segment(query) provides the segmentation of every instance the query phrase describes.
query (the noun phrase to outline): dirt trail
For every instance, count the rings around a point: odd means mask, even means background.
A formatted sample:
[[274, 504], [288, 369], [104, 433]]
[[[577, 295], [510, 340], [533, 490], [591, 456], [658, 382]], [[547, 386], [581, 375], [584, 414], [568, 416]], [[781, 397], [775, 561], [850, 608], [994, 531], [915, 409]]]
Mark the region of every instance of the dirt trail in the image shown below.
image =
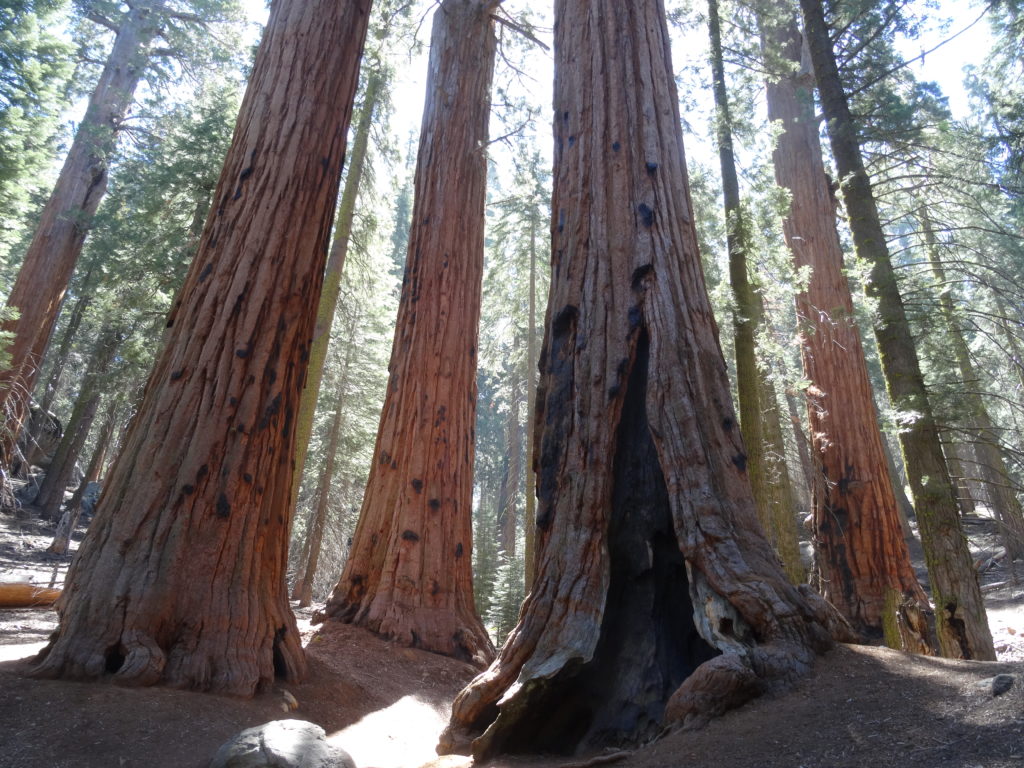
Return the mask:
[[[0, 768], [144, 768], [201, 768], [221, 744], [241, 729], [275, 719], [294, 716], [318, 723], [365, 768], [464, 768], [472, 763], [464, 757], [437, 758], [432, 751], [454, 695], [476, 672], [468, 665], [429, 653], [397, 647], [362, 630], [331, 623], [316, 634], [308, 625], [308, 612], [300, 612], [310, 661], [309, 681], [245, 700], [162, 689], [124, 689], [109, 685], [34, 680], [27, 676], [28, 661], [55, 626], [55, 613], [48, 609], [0, 609]], [[819, 660], [814, 676], [783, 697], [758, 700], [722, 718], [700, 732], [671, 734], [612, 763], [629, 768], [715, 768], [749, 766], [756, 768], [936, 768], [1024, 768], [1024, 584], [1013, 585], [1003, 565], [996, 564], [982, 573], [1000, 663], [960, 662], [911, 656], [886, 649], [842, 646]], [[69, 559], [44, 556], [50, 535], [45, 526], [0, 516], [0, 579], [48, 584], [56, 570], [58, 587]], [[580, 765], [586, 757], [502, 758], [492, 764], [500, 768]], [[1013, 674], [1016, 682], [1007, 693], [993, 697], [991, 679], [998, 674]], [[299, 710], [285, 714], [284, 689], [297, 698]], [[991, 541], [974, 542], [978, 553], [990, 551]]]

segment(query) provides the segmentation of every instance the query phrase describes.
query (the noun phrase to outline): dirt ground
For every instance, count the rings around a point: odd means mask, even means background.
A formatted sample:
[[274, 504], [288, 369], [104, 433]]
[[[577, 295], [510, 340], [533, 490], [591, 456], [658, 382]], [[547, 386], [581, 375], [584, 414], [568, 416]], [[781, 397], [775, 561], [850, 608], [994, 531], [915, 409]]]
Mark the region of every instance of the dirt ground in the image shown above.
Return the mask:
[[[0, 768], [122, 767], [127, 768], [202, 768], [223, 742], [245, 727], [293, 716], [316, 722], [364, 768], [466, 768], [469, 758], [437, 758], [433, 749], [454, 695], [476, 672], [467, 665], [429, 653], [397, 647], [362, 630], [332, 623], [317, 635], [308, 624], [309, 612], [300, 612], [310, 664], [308, 681], [247, 700], [161, 689], [124, 689], [109, 685], [34, 680], [27, 675], [31, 660], [55, 625], [56, 615], [50, 609], [1, 609], [0, 614]], [[697, 732], [669, 734], [640, 750], [598, 758], [503, 758], [491, 764], [498, 768], [540, 768], [608, 764], [637, 768], [733, 768], [880, 768], [893, 765], [902, 768], [1024, 768], [1024, 563], [1017, 561], [1017, 584], [1004, 563], [988, 564], [997, 547], [983, 521], [969, 527], [984, 583], [990, 618], [1000, 662], [959, 662], [908, 655], [886, 649], [841, 645], [818, 662], [814, 675], [785, 696], [754, 701]], [[60, 587], [70, 558], [44, 554], [53, 530], [44, 525], [0, 515], [0, 581], [27, 581]], [[1015, 682], [1008, 692], [994, 697], [991, 680], [997, 674], [1013, 674]], [[299, 710], [286, 714], [285, 689], [299, 701]]]

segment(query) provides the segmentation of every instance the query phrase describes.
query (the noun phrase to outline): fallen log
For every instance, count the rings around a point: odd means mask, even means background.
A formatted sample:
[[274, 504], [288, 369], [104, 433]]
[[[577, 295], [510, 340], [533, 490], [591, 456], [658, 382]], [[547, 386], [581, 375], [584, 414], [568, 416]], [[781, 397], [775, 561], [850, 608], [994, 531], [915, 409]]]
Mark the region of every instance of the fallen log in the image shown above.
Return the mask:
[[63, 590], [43, 587], [30, 583], [18, 582], [20, 583], [0, 583], [0, 608], [43, 607], [50, 607], [60, 595]]

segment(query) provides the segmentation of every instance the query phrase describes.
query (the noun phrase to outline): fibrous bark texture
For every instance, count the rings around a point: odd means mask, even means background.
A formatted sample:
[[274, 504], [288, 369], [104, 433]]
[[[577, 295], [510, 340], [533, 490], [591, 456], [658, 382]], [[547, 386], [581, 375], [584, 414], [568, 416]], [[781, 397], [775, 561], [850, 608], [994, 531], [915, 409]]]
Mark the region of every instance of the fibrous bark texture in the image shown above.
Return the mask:
[[538, 457], [537, 578], [517, 625], [494, 664], [459, 694], [440, 751], [471, 751], [480, 760], [498, 751], [583, 751], [609, 743], [639, 742], [661, 730], [670, 698], [670, 720], [690, 726], [764, 690], [785, 686], [809, 671], [815, 652], [829, 645], [831, 615], [822, 599], [789, 583], [757, 520], [723, 359], [697, 249], [663, 3], [658, 0], [561, 0], [555, 4], [555, 154], [552, 286], [540, 361], [541, 379], [537, 401]]
[[6, 321], [1, 328], [16, 335], [9, 349], [13, 364], [9, 370], [0, 370], [0, 413], [4, 414], [6, 429], [0, 431], [0, 467], [9, 468], [18, 431], [28, 411], [28, 395], [34, 388], [43, 354], [58, 317], [60, 307], [92, 219], [106, 190], [109, 161], [119, 128], [126, 117], [149, 58], [149, 47], [158, 31], [158, 16], [163, 4], [140, 2], [129, 7], [115, 38], [114, 44], [72, 143], [54, 189], [44, 209], [6, 304], [19, 310], [19, 318]]
[[858, 256], [872, 267], [864, 290], [879, 303], [875, 334], [890, 400], [899, 415], [899, 436], [930, 579], [941, 655], [955, 658], [994, 659], [994, 651], [981, 594], [959, 519], [955, 490], [946, 467], [937, 428], [868, 175], [865, 170], [856, 127], [839, 74], [821, 0], [800, 0], [807, 40], [853, 240]]
[[275, 1], [195, 260], [170, 316], [166, 345], [99, 503], [97, 516], [70, 572], [58, 629], [37, 670], [40, 675], [85, 678], [111, 676], [116, 683], [145, 685], [158, 683], [244, 695], [270, 686], [276, 674], [292, 679], [302, 677], [305, 663], [285, 587], [295, 415], [302, 387], [370, 3], [366, 0], [326, 2]]
[[[810, 384], [807, 390], [809, 424], [817, 473], [813, 499], [816, 582], [823, 595], [838, 608], [858, 631], [877, 639], [898, 617], [885, 617], [886, 604], [901, 605], [901, 634], [912, 634], [911, 650], [927, 648], [927, 636], [920, 636], [920, 612], [928, 609], [927, 599], [913, 572], [887, 467], [860, 335], [857, 327], [836, 224], [835, 203], [823, 165], [809, 71], [801, 69], [801, 36], [785, 3], [772, 3], [773, 9], [761, 21], [767, 62], [777, 71], [767, 82], [768, 117], [782, 126], [773, 155], [776, 181], [791, 194], [791, 205], [783, 229], [797, 269], [811, 268], [807, 289], [796, 297], [804, 375]], [[899, 647], [900, 636], [885, 638]], [[892, 603], [890, 590], [899, 594], [900, 600]]]
[[324, 613], [325, 617], [358, 624], [402, 643], [465, 659], [492, 657], [492, 645], [474, 609], [471, 564], [471, 529], [473, 434], [476, 393], [476, 356], [482, 276], [487, 135], [491, 80], [496, 44], [491, 15], [497, 0], [444, 0], [435, 12], [425, 108], [415, 179], [415, 198], [407, 259], [390, 366], [390, 376], [365, 496], [349, 559]]
[[734, 299], [733, 322], [737, 397], [741, 429], [747, 453], [747, 470], [761, 523], [795, 582], [802, 581], [793, 505], [787, 476], [778, 470], [777, 454], [769, 448], [770, 427], [767, 423], [767, 410], [774, 407], [774, 392], [758, 365], [758, 333], [764, 317], [763, 300], [750, 279], [747, 256], [751, 239], [742, 205], [733, 142], [731, 113], [726, 85], [718, 4], [717, 0], [708, 0], [708, 19], [714, 99], [716, 106], [716, 136], [721, 171], [726, 224], [730, 283]]

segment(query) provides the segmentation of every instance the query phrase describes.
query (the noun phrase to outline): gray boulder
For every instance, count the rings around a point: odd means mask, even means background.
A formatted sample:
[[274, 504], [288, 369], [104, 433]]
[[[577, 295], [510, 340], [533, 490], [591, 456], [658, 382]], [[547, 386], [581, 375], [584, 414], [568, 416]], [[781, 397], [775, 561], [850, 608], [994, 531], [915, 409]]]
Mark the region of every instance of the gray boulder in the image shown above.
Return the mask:
[[356, 768], [353, 760], [345, 751], [328, 743], [323, 728], [307, 721], [290, 719], [274, 721], [245, 730], [220, 747], [210, 764], [210, 768]]

